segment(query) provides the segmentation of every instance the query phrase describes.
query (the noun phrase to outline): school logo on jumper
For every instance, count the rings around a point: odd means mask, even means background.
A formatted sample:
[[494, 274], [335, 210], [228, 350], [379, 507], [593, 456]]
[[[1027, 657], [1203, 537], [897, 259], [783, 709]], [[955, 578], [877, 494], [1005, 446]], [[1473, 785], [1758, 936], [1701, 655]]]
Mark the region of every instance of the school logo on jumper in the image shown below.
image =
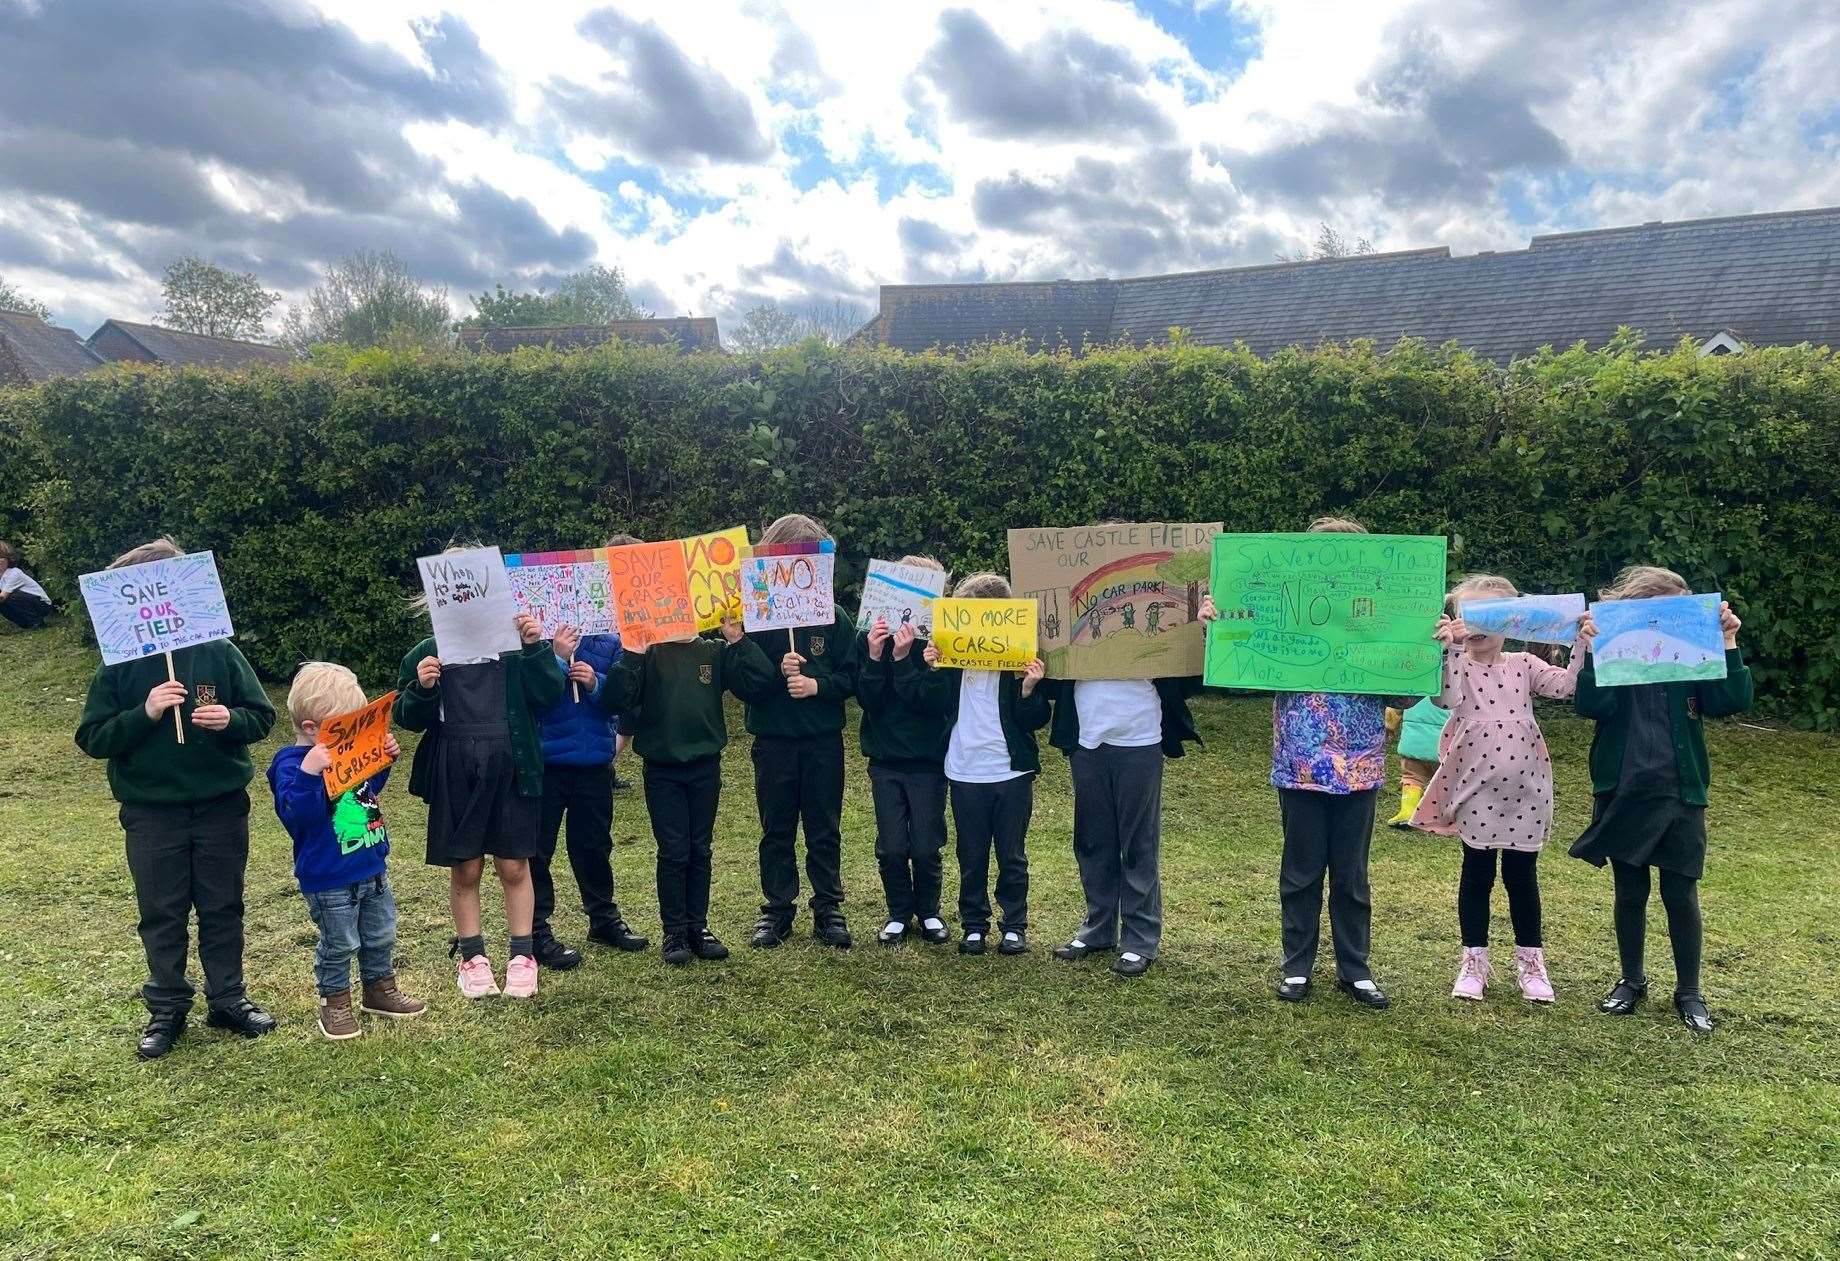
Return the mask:
[[206, 682], [198, 682], [195, 687], [196, 703], [199, 707], [212, 706], [218, 704], [218, 692], [214, 683]]
[[713, 683], [713, 664], [705, 663], [699, 666], [699, 679], [702, 684], [709, 685]]
[[811, 655], [815, 657], [824, 656], [826, 649], [826, 638], [821, 635], [811, 635], [810, 640]]

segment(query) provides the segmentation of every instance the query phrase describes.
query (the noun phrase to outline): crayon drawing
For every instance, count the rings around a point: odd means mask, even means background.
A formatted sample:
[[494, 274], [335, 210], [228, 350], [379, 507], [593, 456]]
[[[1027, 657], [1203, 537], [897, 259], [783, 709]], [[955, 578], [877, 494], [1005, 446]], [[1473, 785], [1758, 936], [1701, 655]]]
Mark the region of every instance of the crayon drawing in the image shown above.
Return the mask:
[[1727, 672], [1723, 636], [1719, 622], [1720, 594], [1713, 593], [1591, 603], [1590, 611], [1598, 629], [1592, 648], [1596, 681], [1604, 687], [1724, 678]]
[[1576, 640], [1580, 621], [1586, 609], [1586, 598], [1581, 594], [1535, 595], [1461, 602], [1460, 613], [1469, 631], [1496, 635], [1515, 640], [1568, 646]]
[[205, 551], [81, 575], [79, 583], [105, 665], [234, 636], [234, 632], [213, 554]]

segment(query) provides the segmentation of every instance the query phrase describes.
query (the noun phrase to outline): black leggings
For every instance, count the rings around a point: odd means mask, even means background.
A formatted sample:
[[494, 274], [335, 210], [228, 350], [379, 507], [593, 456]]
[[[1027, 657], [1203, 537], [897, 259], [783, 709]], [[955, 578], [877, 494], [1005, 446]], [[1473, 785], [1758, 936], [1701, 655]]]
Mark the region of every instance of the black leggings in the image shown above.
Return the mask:
[[[1661, 867], [1659, 884], [1661, 899], [1667, 914], [1669, 934], [1676, 968], [1676, 993], [1686, 995], [1699, 994], [1703, 930], [1696, 879]], [[1615, 893], [1614, 914], [1623, 978], [1636, 983], [1646, 981], [1644, 965], [1647, 905], [1650, 892], [1649, 868], [1611, 859]]]
[[1527, 948], [1542, 947], [1542, 908], [1536, 868], [1538, 853], [1476, 848], [1464, 844], [1457, 905], [1463, 944], [1467, 947], [1487, 947], [1491, 913], [1490, 902], [1496, 875], [1496, 857], [1499, 852], [1502, 885], [1506, 888], [1516, 945]]

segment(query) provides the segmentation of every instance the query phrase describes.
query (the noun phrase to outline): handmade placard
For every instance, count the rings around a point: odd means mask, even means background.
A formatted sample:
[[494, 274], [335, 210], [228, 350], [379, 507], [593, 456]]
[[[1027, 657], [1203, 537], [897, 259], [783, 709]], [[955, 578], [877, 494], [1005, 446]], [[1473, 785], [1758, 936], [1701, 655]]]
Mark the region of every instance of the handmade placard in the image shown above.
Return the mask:
[[889, 561], [869, 560], [856, 624], [859, 630], [871, 630], [877, 617], [882, 617], [891, 633], [904, 624], [911, 625], [917, 635], [924, 638], [931, 635], [931, 602], [943, 594], [946, 575], [941, 570]]
[[1721, 595], [1710, 593], [1590, 603], [1590, 614], [1597, 627], [1591, 650], [1596, 681], [1603, 687], [1725, 678], [1727, 671], [1720, 616]]
[[1440, 691], [1442, 648], [1433, 638], [1445, 595], [1446, 540], [1436, 537], [1326, 533], [1223, 534], [1215, 538], [1210, 586], [1220, 618], [1208, 627], [1205, 680], [1208, 685], [1269, 690], [1429, 696]]
[[743, 525], [682, 540], [691, 602], [699, 631], [718, 628], [725, 616], [732, 621], [742, 620], [740, 559], [749, 546], [747, 530]]
[[1222, 524], [1153, 522], [1038, 529], [1013, 529], [1008, 532], [1011, 585], [1019, 595], [1039, 601], [1041, 654], [1050, 677], [1078, 679], [1183, 677], [1202, 673], [1205, 646], [1198, 616], [1209, 568], [1211, 540], [1222, 531]]
[[938, 665], [987, 670], [1022, 669], [1038, 656], [1038, 601], [1031, 599], [991, 599], [941, 598], [933, 601], [932, 645], [939, 651]]
[[741, 558], [743, 621], [746, 631], [789, 630], [800, 627], [829, 625], [836, 620], [833, 593], [835, 545], [831, 540], [753, 546]]
[[572, 627], [584, 635], [612, 633], [616, 629], [610, 578], [604, 554], [596, 549], [517, 554], [507, 554], [504, 558], [517, 611], [537, 618], [544, 638], [551, 638], [564, 626]]
[[487, 660], [522, 647], [515, 621], [518, 612], [501, 551], [496, 546], [450, 551], [417, 560], [439, 657], [443, 664]]
[[1577, 639], [1580, 621], [1586, 610], [1586, 598], [1582, 593], [1557, 595], [1534, 595], [1462, 601], [1459, 611], [1467, 630], [1527, 642], [1570, 645]]
[[332, 759], [322, 774], [329, 797], [335, 798], [371, 778], [390, 766], [393, 760], [386, 751], [395, 691], [357, 710], [325, 720], [318, 727], [317, 743], [327, 748]]
[[689, 639], [697, 634], [697, 622], [692, 610], [683, 548], [678, 540], [603, 549], [612, 586], [615, 614], [622, 641], [628, 647], [645, 647], [658, 642]]
[[81, 575], [79, 583], [105, 665], [117, 663], [233, 636], [234, 631], [212, 551], [205, 551]]

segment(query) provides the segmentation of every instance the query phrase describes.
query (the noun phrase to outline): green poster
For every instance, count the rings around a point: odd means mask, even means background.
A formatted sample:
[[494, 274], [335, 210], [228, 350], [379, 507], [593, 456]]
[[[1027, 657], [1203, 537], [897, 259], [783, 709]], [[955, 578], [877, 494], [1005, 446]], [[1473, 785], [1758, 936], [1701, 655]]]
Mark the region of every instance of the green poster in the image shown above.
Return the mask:
[[1207, 685], [1279, 691], [1313, 691], [1391, 695], [1435, 695], [1440, 689], [1441, 647], [1432, 637], [1445, 597], [1446, 539], [1438, 537], [1324, 533], [1219, 535], [1214, 539], [1210, 583], [1219, 618], [1207, 628], [1205, 678]]

